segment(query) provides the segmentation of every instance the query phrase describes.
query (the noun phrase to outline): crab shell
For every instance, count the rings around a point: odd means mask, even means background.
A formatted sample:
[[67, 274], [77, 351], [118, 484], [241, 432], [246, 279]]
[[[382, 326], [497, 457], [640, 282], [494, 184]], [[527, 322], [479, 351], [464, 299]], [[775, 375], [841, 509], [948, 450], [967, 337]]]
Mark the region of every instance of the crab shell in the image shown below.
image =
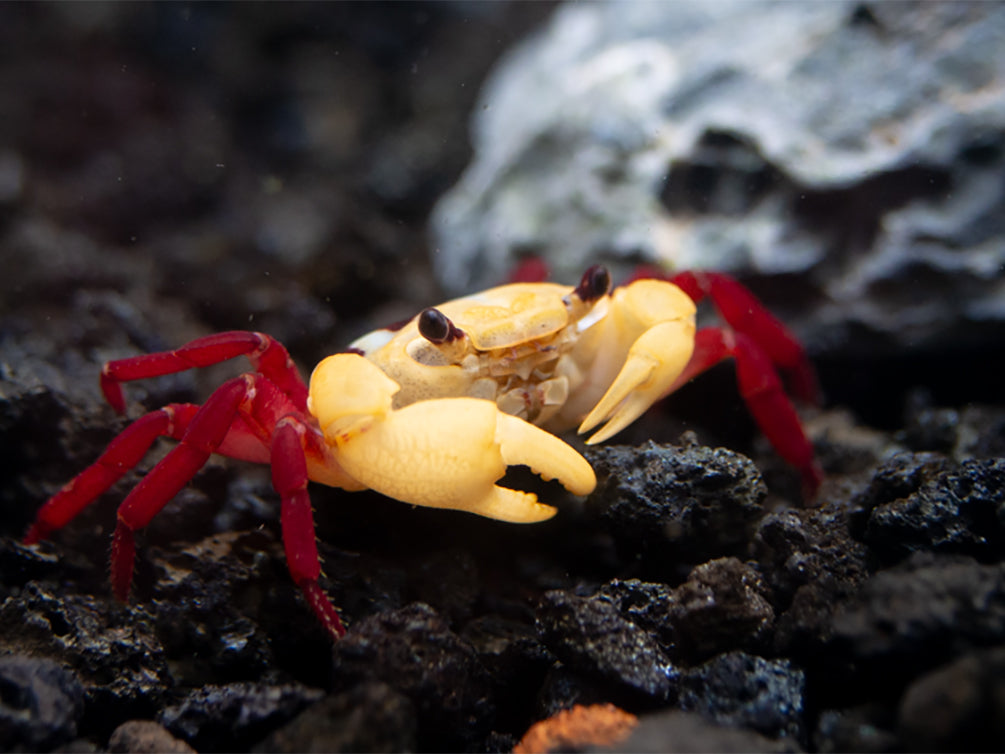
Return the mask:
[[361, 353], [400, 387], [392, 401], [395, 409], [428, 399], [466, 396], [494, 401], [501, 410], [556, 433], [578, 426], [581, 433], [606, 420], [607, 424], [589, 440], [600, 442], [631, 423], [654, 402], [665, 395], [690, 358], [693, 349], [695, 304], [682, 290], [665, 281], [643, 280], [594, 296], [583, 294], [586, 277], [578, 288], [549, 283], [513, 283], [454, 300], [435, 308], [452, 325], [451, 337], [434, 343], [420, 332], [420, 315], [398, 329], [379, 329], [355, 341], [349, 350]]

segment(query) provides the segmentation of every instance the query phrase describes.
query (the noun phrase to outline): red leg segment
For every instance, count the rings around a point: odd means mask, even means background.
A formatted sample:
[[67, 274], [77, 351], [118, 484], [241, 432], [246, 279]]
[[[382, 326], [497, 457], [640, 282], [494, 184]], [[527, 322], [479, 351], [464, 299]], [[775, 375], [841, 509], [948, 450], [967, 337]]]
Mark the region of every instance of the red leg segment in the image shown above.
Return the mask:
[[303, 438], [307, 429], [302, 422], [292, 417], [286, 417], [277, 424], [272, 441], [272, 458], [271, 462], [273, 485], [281, 497], [281, 519], [284, 545], [288, 566], [293, 580], [301, 589], [310, 607], [327, 631], [336, 639], [345, 634], [345, 629], [334, 607], [317, 583], [321, 572], [310, 499], [307, 491], [308, 475]]
[[68, 483], [39, 510], [35, 521], [23, 539], [26, 544], [34, 544], [68, 523], [138, 463], [159, 436], [180, 437], [198, 409], [195, 404], [172, 404], [140, 417], [115, 438], [97, 461]]
[[134, 532], [148, 524], [155, 514], [187, 484], [223, 441], [252, 385], [255, 377], [246, 375], [228, 381], [215, 391], [192, 418], [178, 445], [148, 473], [130, 493], [118, 510], [116, 528], [113, 540], [111, 563], [111, 578], [114, 595], [121, 600], [127, 600], [133, 574], [134, 556]]
[[735, 358], [740, 393], [759, 427], [781, 457], [800, 470], [802, 475], [804, 496], [808, 500], [813, 498], [822, 480], [822, 472], [815, 460], [812, 446], [805, 434], [795, 409], [785, 393], [771, 360], [758, 343], [743, 333], [706, 327], [696, 333], [694, 355], [674, 387], [678, 387], [728, 357]]
[[241, 355], [248, 357], [255, 370], [266, 377], [292, 399], [299, 410], [306, 411], [308, 390], [289, 354], [279, 342], [265, 334], [247, 331], [231, 331], [199, 338], [173, 351], [148, 354], [106, 363], [101, 373], [101, 387], [107, 401], [120, 414], [126, 408], [120, 382], [165, 375], [222, 362]]
[[706, 272], [683, 272], [665, 278], [684, 290], [697, 304], [707, 295], [730, 327], [754, 341], [775, 365], [785, 371], [789, 378], [790, 386], [797, 398], [813, 405], [819, 405], [819, 389], [814, 371], [801, 344], [782, 323], [769, 312], [753, 294], [733, 278], [722, 273]]
[[[298, 417], [294, 398], [262, 374], [247, 374], [224, 383], [203, 405], [174, 404], [141, 417], [113, 440], [103, 455], [44, 505], [24, 541], [31, 544], [64, 525], [138, 463], [157, 437], [170, 436], [180, 441], [131, 491], [118, 510], [111, 556], [111, 580], [114, 595], [125, 602], [131, 585], [135, 555], [135, 532], [145, 525], [187, 484], [215, 451], [259, 461], [271, 457], [274, 484], [281, 497], [284, 545], [291, 575], [303, 592], [308, 604], [336, 640], [346, 632], [336, 611], [318, 584], [320, 569], [309, 496], [307, 492], [308, 475], [305, 446], [315, 440], [307, 424]], [[271, 447], [266, 458], [258, 458], [262, 442]], [[151, 363], [135, 362], [126, 368], [147, 369]], [[310, 452], [324, 454], [323, 448], [311, 446]]]

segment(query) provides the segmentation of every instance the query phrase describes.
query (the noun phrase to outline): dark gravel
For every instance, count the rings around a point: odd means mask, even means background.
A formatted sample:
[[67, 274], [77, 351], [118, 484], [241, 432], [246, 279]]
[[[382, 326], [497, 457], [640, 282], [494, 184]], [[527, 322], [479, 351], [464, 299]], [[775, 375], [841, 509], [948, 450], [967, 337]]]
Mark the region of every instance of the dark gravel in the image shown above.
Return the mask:
[[[283, 339], [303, 371], [370, 328], [409, 316], [440, 297], [430, 271], [424, 224], [433, 202], [466, 165], [465, 119], [491, 61], [549, 10], [537, 5], [69, 5], [0, 5], [4, 114], [0, 127], [0, 748], [5, 750], [510, 751], [533, 722], [576, 704], [612, 702], [641, 717], [623, 751], [797, 751], [1000, 750], [1005, 747], [1002, 673], [1005, 642], [1005, 408], [928, 397], [923, 370], [900, 383], [901, 406], [876, 408], [867, 389], [844, 405], [804, 413], [827, 478], [813, 507], [801, 505], [798, 474], [777, 459], [746, 419], [728, 366], [687, 387], [613, 443], [587, 451], [601, 484], [584, 503], [517, 473], [513, 485], [532, 485], [561, 512], [550, 522], [521, 528], [450, 511], [412, 509], [377, 495], [312, 487], [326, 589], [350, 629], [333, 648], [288, 577], [268, 469], [214, 459], [139, 537], [136, 578], [128, 605], [111, 599], [106, 563], [116, 505], [168, 447], [160, 443], [134, 471], [51, 540], [29, 548], [18, 543], [39, 505], [95, 458], [126, 422], [102, 403], [97, 377], [104, 360], [170, 347], [216, 330], [254, 327]], [[129, 418], [170, 401], [198, 401], [241, 366], [226, 365], [128, 386]], [[875, 366], [846, 345], [821, 373], [823, 386]], [[899, 422], [871, 427], [855, 417], [893, 414]]]

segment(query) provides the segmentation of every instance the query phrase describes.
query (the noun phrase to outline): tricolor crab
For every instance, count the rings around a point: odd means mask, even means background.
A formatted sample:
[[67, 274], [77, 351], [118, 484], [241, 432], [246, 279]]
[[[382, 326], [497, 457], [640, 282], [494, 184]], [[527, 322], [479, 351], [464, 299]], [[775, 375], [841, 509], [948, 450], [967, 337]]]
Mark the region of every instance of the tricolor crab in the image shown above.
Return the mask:
[[[115, 438], [101, 457], [42, 506], [24, 541], [32, 544], [64, 525], [138, 463], [157, 437], [168, 436], [180, 441], [132, 490], [118, 510], [111, 556], [111, 580], [115, 596], [125, 601], [132, 581], [135, 534], [192, 478], [212, 453], [271, 465], [273, 483], [281, 499], [281, 524], [289, 570], [311, 608], [335, 639], [345, 633], [340, 618], [318, 583], [320, 568], [307, 483], [311, 480], [349, 490], [371, 489], [410, 504], [464, 510], [500, 520], [529, 523], [548, 519], [557, 511], [531, 494], [495, 485], [510, 465], [522, 464], [580, 496], [592, 492], [596, 479], [586, 459], [552, 433], [574, 428], [581, 433], [600, 427], [586, 442], [601, 442], [627, 426], [656, 401], [727, 355], [735, 357], [741, 392], [760, 426], [782, 456], [799, 468], [811, 495], [821, 478], [793, 407], [783, 392], [773, 364], [794, 371], [796, 391], [812, 398], [813, 374], [798, 343], [738, 284], [722, 275], [685, 273], [669, 280], [640, 279], [612, 291], [608, 270], [594, 265], [576, 287], [539, 282], [509, 284], [427, 309], [399, 328], [375, 331], [317, 365], [307, 388], [283, 346], [265, 334], [235, 331], [201, 338], [172, 351], [107, 362], [100, 377], [104, 395], [117, 412], [126, 409], [120, 383], [210, 365], [244, 354], [254, 370], [226, 382], [202, 404], [172, 404], [142, 416]], [[731, 327], [694, 330], [695, 301], [709, 293]]]

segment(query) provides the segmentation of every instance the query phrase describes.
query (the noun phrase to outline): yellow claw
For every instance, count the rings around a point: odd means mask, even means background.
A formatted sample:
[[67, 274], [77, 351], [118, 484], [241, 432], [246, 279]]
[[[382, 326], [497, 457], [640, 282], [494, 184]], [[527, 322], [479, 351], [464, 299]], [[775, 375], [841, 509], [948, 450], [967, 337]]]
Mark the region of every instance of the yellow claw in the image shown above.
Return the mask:
[[606, 420], [605, 425], [587, 440], [587, 445], [602, 442], [625, 428], [668, 392], [691, 358], [694, 344], [694, 323], [689, 318], [660, 322], [647, 330], [632, 344], [623, 367], [605, 394], [580, 425], [578, 432], [584, 434]]
[[[591, 493], [596, 482], [593, 470], [583, 457], [555, 436], [520, 419], [501, 413], [493, 401], [473, 398], [446, 398], [423, 401], [395, 410], [389, 406], [395, 385], [376, 366], [359, 356], [342, 355], [312, 379], [311, 404], [341, 469], [362, 485], [399, 500], [416, 505], [463, 510], [496, 519], [526, 524], [548, 519], [556, 513], [556, 508], [537, 502], [535, 495], [494, 485], [509, 465], [526, 464], [545, 479], [556, 479], [577, 496]], [[365, 393], [373, 413], [363, 417], [358, 410], [358, 394], [351, 402], [324, 390], [350, 388]], [[330, 380], [326, 369], [332, 368], [335, 374]], [[341, 377], [351, 373], [350, 381]]]

